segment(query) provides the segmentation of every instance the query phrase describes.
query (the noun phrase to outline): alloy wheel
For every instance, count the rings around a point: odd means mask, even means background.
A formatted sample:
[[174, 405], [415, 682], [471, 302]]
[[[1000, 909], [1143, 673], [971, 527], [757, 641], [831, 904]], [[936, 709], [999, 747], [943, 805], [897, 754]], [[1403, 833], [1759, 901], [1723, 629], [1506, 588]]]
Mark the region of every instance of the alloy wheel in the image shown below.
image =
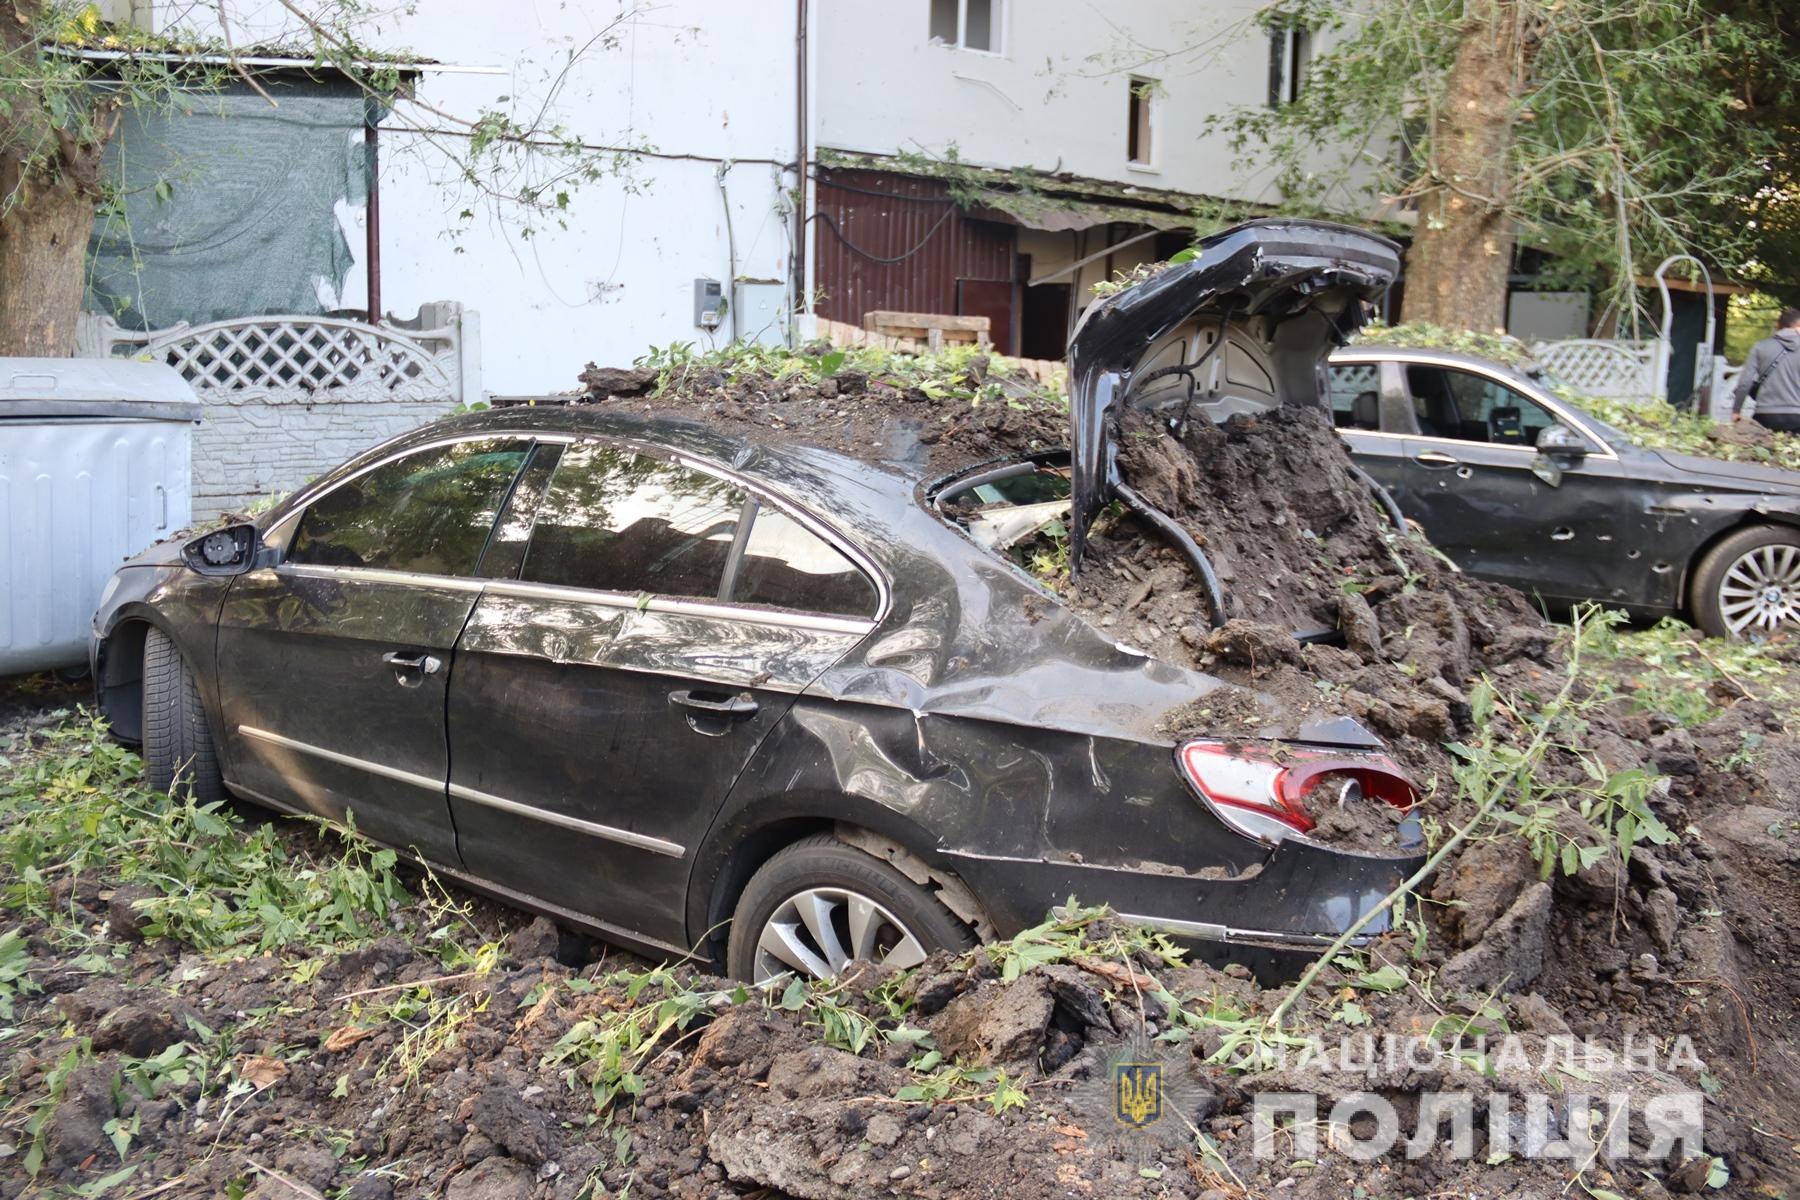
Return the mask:
[[1772, 544], [1751, 549], [1733, 562], [1719, 584], [1718, 597], [1720, 612], [1728, 629], [1735, 635], [1758, 632], [1772, 632], [1784, 627], [1800, 627], [1800, 547], [1788, 544]]
[[921, 941], [884, 907], [864, 895], [842, 888], [824, 887], [803, 890], [782, 902], [770, 916], [758, 937], [753, 976], [758, 984], [788, 972], [812, 978], [833, 978], [852, 958], [901, 968], [917, 965], [927, 957]]

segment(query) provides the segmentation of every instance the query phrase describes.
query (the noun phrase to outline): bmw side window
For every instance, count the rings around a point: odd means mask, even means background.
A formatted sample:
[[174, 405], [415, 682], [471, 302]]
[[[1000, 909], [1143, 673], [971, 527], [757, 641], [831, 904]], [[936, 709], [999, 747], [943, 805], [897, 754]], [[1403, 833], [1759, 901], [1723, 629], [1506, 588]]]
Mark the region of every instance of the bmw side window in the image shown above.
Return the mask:
[[728, 482], [683, 466], [596, 443], [580, 443], [565, 450], [537, 513], [520, 577], [525, 581], [587, 589], [716, 599], [746, 496]]
[[872, 582], [837, 549], [779, 510], [762, 506], [755, 517], [727, 599], [740, 603], [763, 605], [847, 617], [874, 617], [880, 600]]
[[1407, 375], [1421, 434], [1473, 442], [1533, 446], [1542, 430], [1559, 422], [1540, 405], [1498, 381], [1466, 371], [1430, 366], [1408, 366]]
[[448, 576], [473, 575], [502, 504], [532, 445], [526, 440], [486, 439], [453, 443], [402, 457], [343, 483], [312, 502], [302, 517], [284, 558], [290, 563], [379, 569]]
[[1335, 427], [1371, 431], [1380, 431], [1379, 364], [1370, 363], [1333, 366], [1328, 369], [1329, 395]]

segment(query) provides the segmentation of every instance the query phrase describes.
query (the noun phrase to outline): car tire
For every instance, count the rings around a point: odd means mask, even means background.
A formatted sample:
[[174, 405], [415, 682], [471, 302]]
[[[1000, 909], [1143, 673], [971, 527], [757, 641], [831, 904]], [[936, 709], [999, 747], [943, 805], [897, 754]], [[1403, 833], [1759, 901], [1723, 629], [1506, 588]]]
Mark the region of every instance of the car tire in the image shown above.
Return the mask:
[[[1773, 525], [1758, 525], [1738, 531], [1722, 539], [1703, 556], [1694, 572], [1691, 597], [1694, 622], [1708, 635], [1727, 638], [1780, 631], [1800, 632], [1800, 530]], [[1752, 611], [1747, 624], [1743, 623], [1751, 589], [1762, 579], [1769, 588], [1780, 589], [1781, 599]], [[1733, 631], [1733, 622], [1740, 623], [1740, 631]]]
[[[827, 834], [807, 838], [778, 852], [751, 877], [736, 906], [727, 947], [727, 972], [734, 978], [758, 983], [784, 971], [815, 977], [829, 977], [855, 949], [853, 941], [858, 930], [877, 947], [871, 958], [903, 967], [937, 950], [966, 950], [976, 945], [976, 937], [926, 888], [920, 886], [890, 865]], [[827, 915], [835, 946], [823, 945], [809, 926]], [[765, 950], [764, 931], [790, 956], [786, 961]], [[859, 919], [856, 928], [850, 925], [853, 911]]]
[[198, 804], [210, 804], [224, 799], [225, 793], [214, 740], [200, 696], [196, 676], [168, 635], [160, 628], [150, 627], [145, 638], [142, 706], [143, 720], [142, 752], [147, 782], [155, 789], [173, 794], [184, 787]]

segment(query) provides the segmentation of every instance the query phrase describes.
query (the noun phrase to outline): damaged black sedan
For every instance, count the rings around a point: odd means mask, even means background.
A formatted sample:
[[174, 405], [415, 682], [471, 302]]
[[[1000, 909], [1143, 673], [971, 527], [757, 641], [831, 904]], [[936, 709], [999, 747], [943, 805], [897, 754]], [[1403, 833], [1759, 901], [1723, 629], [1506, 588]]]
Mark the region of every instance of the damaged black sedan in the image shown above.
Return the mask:
[[[344, 822], [469, 884], [645, 951], [711, 960], [739, 978], [834, 974], [853, 958], [902, 965], [1024, 928], [1071, 895], [1240, 958], [1314, 948], [1350, 927], [1421, 863], [1415, 824], [1385, 849], [1351, 850], [1309, 836], [1332, 806], [1415, 804], [1415, 790], [1375, 737], [1348, 718], [1311, 718], [1281, 731], [1177, 739], [1162, 719], [1223, 683], [1115, 643], [996, 552], [993, 522], [958, 520], [948, 499], [1047, 474], [1073, 484], [1077, 516], [1121, 489], [1077, 431], [1075, 465], [975, 469], [928, 486], [916, 471], [789, 442], [735, 439], [692, 423], [634, 418], [594, 407], [539, 406], [460, 416], [387, 443], [310, 485], [255, 522], [153, 550], [119, 571], [96, 617], [95, 680], [116, 734], [142, 744], [152, 781]], [[1122, 387], [1148, 347], [1182, 319], [1183, 287], [1215, 295], [1220, 271], [1240, 280], [1234, 351], [1280, 392], [1319, 404], [1325, 357], [1397, 266], [1389, 242], [1294, 222], [1240, 232], [1164, 278], [1145, 320], [1109, 305], [1073, 366]]]
[[1800, 472], [1646, 448], [1554, 392], [1543, 376], [1468, 355], [1423, 348], [1355, 346], [1332, 356], [1329, 394], [1335, 423], [1358, 464], [1381, 483], [1438, 548], [1472, 575], [1510, 584], [1559, 609], [1592, 601], [1648, 619], [1675, 615], [1718, 637], [1755, 637], [1800, 631]]

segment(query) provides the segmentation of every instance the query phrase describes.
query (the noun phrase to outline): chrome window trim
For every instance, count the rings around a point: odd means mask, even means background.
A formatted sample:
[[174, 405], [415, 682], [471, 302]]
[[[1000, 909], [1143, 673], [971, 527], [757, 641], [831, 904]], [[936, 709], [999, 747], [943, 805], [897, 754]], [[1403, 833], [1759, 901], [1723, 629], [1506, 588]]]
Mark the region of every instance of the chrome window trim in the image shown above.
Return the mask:
[[283, 562], [274, 567], [275, 574], [362, 583], [381, 583], [469, 592], [482, 592], [485, 580], [479, 577], [443, 576], [378, 568], [348, 567]]
[[405, 771], [385, 764], [355, 757], [258, 728], [240, 724], [237, 728], [240, 734], [251, 739], [279, 746], [400, 782], [435, 791], [443, 791], [444, 780]]
[[[679, 613], [778, 626], [863, 635], [872, 631], [891, 611], [892, 593], [885, 575], [855, 541], [794, 502], [770, 493], [767, 486], [713, 460], [638, 439], [602, 434], [492, 430], [443, 437], [397, 450], [311, 494], [296, 494], [270, 529], [297, 517], [324, 496], [376, 469], [413, 454], [470, 441], [512, 439], [563, 445], [590, 442], [642, 453], [725, 479], [795, 521], [843, 555], [874, 585], [878, 601], [876, 614], [868, 619], [805, 613], [681, 597], [655, 597], [645, 607], [650, 611]], [[481, 590], [485, 585], [499, 593], [546, 599], [569, 599], [618, 607], [623, 594], [481, 577], [439, 576], [382, 569], [282, 562], [275, 569], [322, 578], [419, 586], [446, 586], [459, 590]], [[638, 596], [622, 597], [624, 607], [640, 608]]]
[[522, 430], [490, 430], [450, 435], [414, 444], [394, 451], [343, 477], [318, 487], [318, 491], [299, 490], [289, 497], [279, 517], [270, 527], [305, 509], [323, 497], [372, 471], [416, 453], [471, 441], [506, 439], [565, 444], [578, 440], [578, 435], [561, 433], [539, 433]]
[[675, 842], [565, 815], [504, 798], [451, 782], [448, 787], [450, 796], [482, 806], [524, 817], [580, 833], [669, 857], [683, 858], [687, 852], [685, 847]]
[[[1517, 380], [1473, 362], [1426, 352], [1412, 352], [1397, 354], [1363, 352], [1328, 358], [1326, 366], [1352, 366], [1387, 361], [1405, 365], [1425, 365], [1461, 371], [1482, 377], [1521, 394], [1550, 411], [1560, 421], [1574, 429], [1599, 449], [1590, 449], [1589, 458], [1617, 460], [1619, 455], [1604, 439], [1596, 435], [1583, 419], [1558, 398], [1537, 391], [1523, 392]], [[1399, 437], [1444, 444], [1488, 447], [1536, 455], [1535, 447], [1508, 445], [1503, 443], [1481, 442], [1416, 433], [1401, 433], [1355, 430], [1359, 434], [1381, 437]]]
[[628, 611], [643, 611], [720, 619], [743, 623], [865, 636], [875, 628], [875, 621], [863, 618], [846, 618], [784, 610], [673, 597], [653, 596], [646, 601], [637, 595], [568, 586], [505, 580], [481, 581], [482, 590], [492, 595], [582, 604]]

